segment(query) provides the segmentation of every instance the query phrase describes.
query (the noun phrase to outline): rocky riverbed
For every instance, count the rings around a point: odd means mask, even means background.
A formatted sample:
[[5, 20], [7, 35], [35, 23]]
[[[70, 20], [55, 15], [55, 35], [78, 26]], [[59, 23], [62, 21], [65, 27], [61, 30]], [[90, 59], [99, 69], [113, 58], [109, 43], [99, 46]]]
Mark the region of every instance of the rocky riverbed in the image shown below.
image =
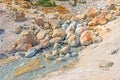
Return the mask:
[[[16, 5], [14, 2], [10, 4], [8, 4], [4, 1], [0, 3], [0, 78], [3, 80], [33, 80], [37, 78], [37, 80], [41, 80], [43, 79], [39, 79], [38, 75], [42, 77], [45, 77], [45, 75], [56, 70], [70, 66], [73, 63], [82, 58], [83, 54], [82, 51], [86, 49], [88, 47], [92, 45], [93, 45], [92, 49], [93, 48], [97, 47], [104, 39], [102, 37], [113, 30], [109, 27], [110, 26], [106, 27], [107, 24], [116, 20], [120, 15], [120, 1], [118, 0], [97, 0], [93, 2], [92, 0], [89, 0], [84, 3], [80, 1], [77, 2], [79, 2], [76, 7], [72, 6], [69, 1], [56, 1], [57, 5], [56, 7], [52, 7], [48, 8], [36, 6], [32, 6], [29, 2], [23, 1]], [[99, 65], [100, 68], [107, 68], [107, 69], [113, 66], [114, 64], [113, 62], [101, 61]], [[115, 49], [117, 50], [112, 51], [111, 54], [116, 54], [119, 49]], [[74, 80], [78, 80], [80, 79], [76, 79]]]

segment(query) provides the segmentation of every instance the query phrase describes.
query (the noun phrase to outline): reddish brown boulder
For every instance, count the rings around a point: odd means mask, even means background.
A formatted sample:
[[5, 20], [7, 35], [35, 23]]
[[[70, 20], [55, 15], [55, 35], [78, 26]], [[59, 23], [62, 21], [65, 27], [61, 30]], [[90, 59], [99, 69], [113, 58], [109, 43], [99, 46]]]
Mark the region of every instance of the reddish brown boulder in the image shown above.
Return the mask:
[[87, 31], [84, 31], [81, 35], [80, 39], [81, 45], [88, 45], [92, 43], [93, 41], [93, 36], [92, 31], [91, 33], [88, 29]]

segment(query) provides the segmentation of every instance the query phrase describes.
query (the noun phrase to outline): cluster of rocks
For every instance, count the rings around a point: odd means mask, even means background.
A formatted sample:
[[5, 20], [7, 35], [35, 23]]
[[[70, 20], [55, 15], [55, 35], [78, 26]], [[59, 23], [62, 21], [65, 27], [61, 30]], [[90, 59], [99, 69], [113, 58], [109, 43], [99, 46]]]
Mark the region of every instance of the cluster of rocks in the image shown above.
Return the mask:
[[[44, 17], [47, 15], [43, 14], [36, 18], [32, 19], [33, 21], [32, 20], [33, 25], [36, 25], [37, 23], [37, 27], [35, 26], [30, 26], [26, 28], [17, 27], [15, 30], [15, 33], [19, 34], [19, 36], [18, 40], [13, 42], [11, 51], [26, 51], [25, 56], [26, 57], [31, 57], [35, 55], [36, 55], [37, 51], [45, 50], [48, 49], [48, 51], [44, 51], [42, 55], [48, 59], [54, 59], [67, 56], [70, 56], [71, 54], [72, 53], [76, 55], [78, 53], [74, 53], [73, 47], [77, 49], [79, 47], [87, 46], [93, 43], [98, 43], [102, 41], [101, 33], [102, 34], [108, 30], [103, 26], [103, 25], [110, 21], [115, 19], [115, 16], [118, 16], [120, 11], [114, 4], [108, 5], [110, 6], [106, 8], [101, 10], [97, 10], [95, 7], [91, 7], [84, 13], [73, 16], [69, 14], [65, 14], [61, 15], [57, 14], [52, 15], [55, 17], [49, 18], [51, 19]], [[21, 12], [15, 14], [15, 19], [18, 20], [24, 20], [25, 18], [25, 13]], [[68, 18], [69, 15], [69, 20]], [[52, 51], [49, 50], [51, 49]]]

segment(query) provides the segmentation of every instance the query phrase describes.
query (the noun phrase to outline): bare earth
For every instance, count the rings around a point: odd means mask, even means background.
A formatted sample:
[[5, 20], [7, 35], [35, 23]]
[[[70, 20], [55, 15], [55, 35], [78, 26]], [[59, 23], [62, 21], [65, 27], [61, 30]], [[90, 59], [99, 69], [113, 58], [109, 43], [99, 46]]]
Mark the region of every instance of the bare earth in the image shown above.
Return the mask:
[[[120, 17], [119, 17], [114, 21], [110, 22], [107, 24], [105, 26], [110, 28], [112, 31], [108, 33], [106, 33], [103, 37], [103, 42], [101, 42], [101, 43], [88, 46], [87, 48], [83, 50], [81, 58], [74, 64], [70, 65], [69, 70], [68, 68], [66, 69], [61, 69], [57, 71], [50, 73], [43, 78], [42, 76], [42, 79], [41, 78], [41, 76], [38, 75], [38, 76], [39, 77], [34, 80], [62, 80], [60, 79], [65, 80], [120, 80], [120, 66], [119, 68], [120, 62], [120, 51], [118, 50], [117, 54], [112, 55], [110, 54], [111, 52], [112, 51], [116, 49], [120, 48]], [[102, 70], [104, 69], [99, 68], [99, 63], [102, 61], [107, 61], [115, 63], [113, 65], [113, 66], [108, 69]]]

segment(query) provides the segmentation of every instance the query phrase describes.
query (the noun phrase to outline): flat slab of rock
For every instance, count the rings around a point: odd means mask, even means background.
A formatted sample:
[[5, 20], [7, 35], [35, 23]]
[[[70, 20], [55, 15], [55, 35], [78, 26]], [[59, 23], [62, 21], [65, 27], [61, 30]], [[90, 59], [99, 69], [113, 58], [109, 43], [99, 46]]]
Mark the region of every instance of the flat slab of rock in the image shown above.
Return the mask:
[[4, 59], [0, 59], [0, 66], [1, 66], [8, 63], [13, 62], [16, 60], [16, 56], [12, 57], [11, 57]]
[[40, 68], [40, 62], [37, 58], [36, 60], [31, 60], [28, 64], [21, 66], [16, 69], [14, 73], [14, 77], [17, 77], [29, 72], [30, 72], [39, 68]]

